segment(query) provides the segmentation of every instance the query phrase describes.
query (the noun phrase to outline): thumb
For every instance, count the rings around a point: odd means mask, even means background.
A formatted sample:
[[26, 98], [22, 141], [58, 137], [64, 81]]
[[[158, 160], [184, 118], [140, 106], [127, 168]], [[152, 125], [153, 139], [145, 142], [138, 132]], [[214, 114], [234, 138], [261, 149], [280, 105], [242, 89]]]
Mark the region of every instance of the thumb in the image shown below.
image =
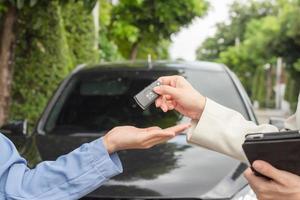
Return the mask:
[[156, 87], [152, 90], [155, 90], [153, 91], [160, 95], [170, 95], [171, 97], [176, 99], [176, 97], [177, 99], [180, 93], [179, 94], [178, 89], [167, 85], [162, 85], [157, 87]]
[[274, 167], [268, 163], [264, 161], [258, 160], [254, 162], [252, 166], [258, 172], [274, 180], [274, 181], [282, 183], [284, 181], [282, 177], [282, 172]]

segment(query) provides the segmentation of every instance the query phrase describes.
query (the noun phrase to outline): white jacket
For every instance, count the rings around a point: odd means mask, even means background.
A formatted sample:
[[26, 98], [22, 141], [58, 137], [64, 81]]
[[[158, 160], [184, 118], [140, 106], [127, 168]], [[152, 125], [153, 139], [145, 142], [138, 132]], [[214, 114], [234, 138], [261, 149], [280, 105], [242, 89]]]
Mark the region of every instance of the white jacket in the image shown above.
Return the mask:
[[[199, 121], [192, 121], [192, 126], [188, 134], [187, 138], [188, 142], [225, 154], [244, 162], [247, 162], [247, 160], [242, 149], [242, 144], [245, 138], [245, 135], [249, 133], [266, 132], [275, 132], [279, 131], [276, 127], [268, 124], [257, 125], [251, 121], [247, 121], [241, 114], [231, 109], [225, 107], [207, 98], [206, 105]], [[293, 130], [300, 130], [300, 95], [299, 93], [297, 109], [295, 114], [288, 118], [285, 122], [285, 128]]]

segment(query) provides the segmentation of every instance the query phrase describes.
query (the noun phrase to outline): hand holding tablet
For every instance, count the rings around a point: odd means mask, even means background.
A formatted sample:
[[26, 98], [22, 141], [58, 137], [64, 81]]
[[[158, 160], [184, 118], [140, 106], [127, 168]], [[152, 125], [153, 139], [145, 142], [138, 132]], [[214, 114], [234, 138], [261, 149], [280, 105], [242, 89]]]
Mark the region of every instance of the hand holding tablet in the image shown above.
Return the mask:
[[245, 153], [251, 165], [256, 160], [261, 160], [265, 161], [269, 163], [273, 166], [278, 169], [283, 170], [290, 172], [294, 174], [300, 175], [300, 131], [283, 131], [285, 132], [269, 133], [260, 133], [250, 134], [246, 135], [246, 139], [242, 147], [243, 147]]

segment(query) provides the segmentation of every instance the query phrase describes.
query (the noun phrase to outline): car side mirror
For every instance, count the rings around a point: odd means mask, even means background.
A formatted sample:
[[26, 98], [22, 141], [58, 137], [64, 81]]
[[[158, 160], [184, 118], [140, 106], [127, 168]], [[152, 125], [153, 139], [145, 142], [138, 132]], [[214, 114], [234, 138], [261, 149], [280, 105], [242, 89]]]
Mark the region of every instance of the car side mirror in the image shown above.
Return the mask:
[[284, 128], [284, 125], [285, 119], [280, 117], [270, 117], [269, 120], [269, 124], [270, 124], [277, 127], [279, 130]]
[[3, 125], [0, 129], [1, 132], [14, 135], [23, 136], [28, 134], [28, 131], [27, 120], [17, 120], [19, 121], [14, 121], [10, 122], [7, 124]]

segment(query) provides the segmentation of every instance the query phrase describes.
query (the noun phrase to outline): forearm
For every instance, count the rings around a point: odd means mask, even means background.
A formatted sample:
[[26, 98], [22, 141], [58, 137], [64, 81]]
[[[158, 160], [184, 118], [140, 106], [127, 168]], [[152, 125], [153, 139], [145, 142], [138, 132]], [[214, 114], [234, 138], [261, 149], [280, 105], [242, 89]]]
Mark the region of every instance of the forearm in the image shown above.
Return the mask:
[[248, 121], [239, 113], [235, 111], [220, 105], [209, 99], [208, 98], [205, 107], [201, 117], [199, 121], [193, 121], [193, 125], [191, 129], [188, 134], [188, 141], [190, 142], [204, 147], [227, 155], [242, 161], [247, 162], [247, 161], [242, 149], [242, 144], [244, 141], [245, 135], [249, 133], [262, 132], [274, 132], [278, 131], [277, 127], [266, 124], [257, 126], [253, 121]]
[[36, 168], [32, 169], [27, 168], [25, 160], [19, 157], [19, 156], [14, 150], [10, 158], [6, 163], [9, 168], [3, 168], [3, 171], [1, 175], [1, 191], [7, 199], [77, 199], [85, 195], [98, 187], [111, 177], [122, 172], [122, 167], [117, 155], [115, 154], [109, 155], [103, 145], [101, 138], [95, 141], [84, 145], [66, 155], [60, 157], [55, 161], [46, 161], [39, 164]]

